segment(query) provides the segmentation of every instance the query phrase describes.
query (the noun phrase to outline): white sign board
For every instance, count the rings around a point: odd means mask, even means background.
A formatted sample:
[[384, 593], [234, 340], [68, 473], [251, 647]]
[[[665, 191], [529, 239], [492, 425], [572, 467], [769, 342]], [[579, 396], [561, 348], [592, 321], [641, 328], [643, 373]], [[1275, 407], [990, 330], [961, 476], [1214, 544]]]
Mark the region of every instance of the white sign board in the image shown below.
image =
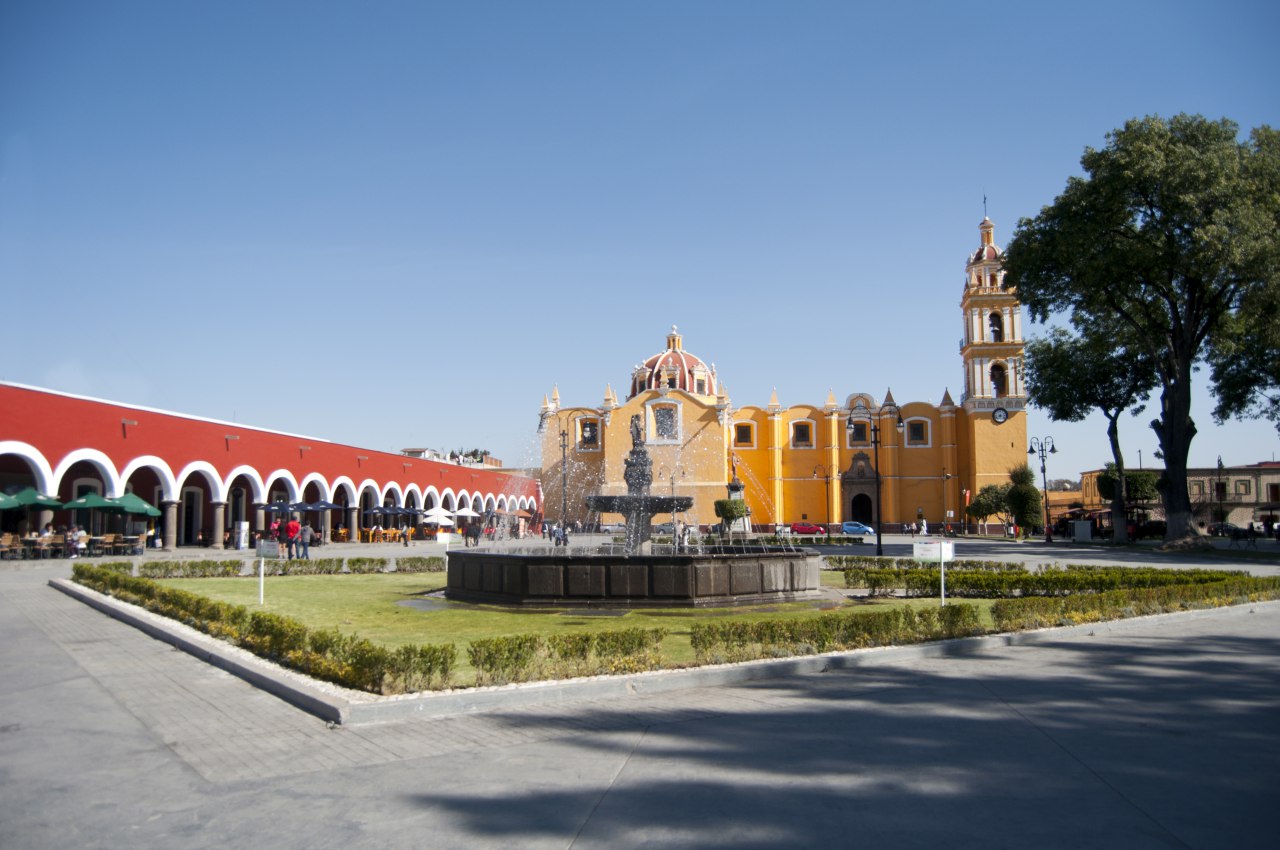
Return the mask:
[[950, 561], [954, 559], [954, 542], [947, 540], [914, 542], [912, 559], [935, 563]]

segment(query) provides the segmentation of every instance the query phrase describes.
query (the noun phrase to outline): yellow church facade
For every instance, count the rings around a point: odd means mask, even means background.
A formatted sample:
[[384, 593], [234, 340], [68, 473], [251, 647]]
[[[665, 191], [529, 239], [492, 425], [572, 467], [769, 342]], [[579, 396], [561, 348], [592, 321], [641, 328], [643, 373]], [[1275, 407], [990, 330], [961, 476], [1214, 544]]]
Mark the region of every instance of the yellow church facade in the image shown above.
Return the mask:
[[[980, 245], [967, 259], [960, 305], [965, 328], [960, 350], [965, 379], [959, 403], [945, 390], [941, 402], [897, 402], [888, 390], [882, 398], [865, 392], [828, 396], [821, 404], [780, 405], [776, 391], [765, 406], [734, 406], [715, 368], [684, 348], [682, 337], [673, 326], [664, 349], [633, 369], [624, 401], [609, 386], [597, 407], [564, 407], [557, 390], [544, 400], [541, 411], [542, 454], [541, 477], [547, 519], [592, 526], [622, 521], [620, 516], [591, 514], [584, 501], [589, 494], [625, 494], [624, 460], [632, 447], [631, 422], [635, 416], [653, 465], [653, 494], [693, 497], [693, 506], [676, 520], [704, 527], [717, 522], [713, 502], [727, 497], [727, 487], [736, 477], [749, 507], [751, 525], [764, 532], [803, 521], [824, 526], [854, 520], [895, 532], [910, 523], [959, 526], [968, 500], [985, 485], [1007, 483], [1009, 470], [1027, 462], [1022, 316], [1016, 293], [1004, 286], [1000, 249], [994, 244], [992, 223], [985, 218], [980, 226]], [[655, 523], [674, 519], [658, 515]]]

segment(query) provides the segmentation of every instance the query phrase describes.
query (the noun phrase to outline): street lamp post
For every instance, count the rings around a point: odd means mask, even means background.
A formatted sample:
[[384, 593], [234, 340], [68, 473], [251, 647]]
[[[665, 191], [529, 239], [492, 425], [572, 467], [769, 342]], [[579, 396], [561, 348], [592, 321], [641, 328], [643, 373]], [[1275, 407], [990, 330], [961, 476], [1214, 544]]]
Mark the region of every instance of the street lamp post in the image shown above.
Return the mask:
[[671, 496], [673, 501], [672, 510], [673, 540], [676, 534], [677, 515], [674, 504], [675, 490], [677, 475], [681, 478], [685, 478], [685, 471], [677, 467], [673, 470], [669, 470], [664, 466], [660, 466], [659, 471], [659, 480], [663, 480], [664, 474], [670, 481]]
[[1030, 441], [1029, 455], [1038, 455], [1039, 457], [1044, 487], [1045, 540], [1046, 544], [1052, 542], [1047, 484], [1046, 461], [1047, 454], [1056, 453], [1056, 448], [1051, 437], [1046, 437], [1042, 440], [1032, 437]]
[[1223, 477], [1224, 465], [1220, 454], [1217, 458], [1217, 466], [1218, 474], [1216, 492], [1219, 504], [1219, 508], [1217, 520], [1220, 529], [1224, 528], [1225, 518], [1223, 503], [1225, 496], [1225, 487], [1222, 479]]
[[873, 412], [860, 402], [851, 412], [847, 425], [847, 431], [852, 435], [855, 429], [855, 420], [871, 421], [869, 427], [875, 462], [875, 484], [876, 504], [875, 508], [876, 534], [876, 556], [883, 556], [882, 533], [881, 487], [881, 474], [878, 453], [881, 442], [879, 420], [885, 414], [891, 412], [896, 414], [896, 428], [901, 433], [905, 426], [898, 406], [890, 401]]
[[559, 432], [559, 441], [562, 454], [562, 481], [560, 523], [561, 528], [567, 528], [567, 522], [566, 518], [567, 510], [567, 456], [568, 432], [562, 428]]
[[947, 491], [948, 487], [947, 483], [953, 476], [947, 472], [944, 466], [942, 472], [942, 492], [944, 513], [943, 522], [944, 536], [948, 535], [950, 531], [950, 521], [949, 513], [947, 509]]
[[821, 470], [826, 486], [825, 490], [826, 506], [826, 530], [828, 535], [831, 535], [830, 488], [831, 478], [829, 470], [823, 465], [819, 464], [814, 467], [813, 476], [816, 479]]

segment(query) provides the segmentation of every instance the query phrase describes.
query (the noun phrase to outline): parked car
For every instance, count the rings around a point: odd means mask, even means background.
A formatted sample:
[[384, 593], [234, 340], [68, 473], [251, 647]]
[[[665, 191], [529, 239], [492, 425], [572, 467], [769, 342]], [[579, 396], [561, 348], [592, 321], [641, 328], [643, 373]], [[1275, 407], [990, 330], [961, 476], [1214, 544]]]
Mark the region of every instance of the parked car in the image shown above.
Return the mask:
[[795, 522], [791, 524], [791, 530], [792, 534], [808, 535], [825, 534], [825, 529], [821, 526], [816, 524], [805, 522]]
[[674, 534], [675, 528], [673, 522], [668, 521], [663, 523], [657, 524], [653, 526], [653, 532], [661, 534]]
[[872, 528], [860, 522], [852, 521], [846, 521], [842, 523], [842, 532], [847, 535], [871, 535], [875, 533]]
[[625, 523], [602, 523], [600, 526], [601, 533], [625, 533], [626, 527]]
[[1216, 522], [1209, 525], [1208, 531], [1211, 536], [1231, 537], [1234, 532], [1240, 531], [1239, 527], [1232, 523], [1228, 522]]

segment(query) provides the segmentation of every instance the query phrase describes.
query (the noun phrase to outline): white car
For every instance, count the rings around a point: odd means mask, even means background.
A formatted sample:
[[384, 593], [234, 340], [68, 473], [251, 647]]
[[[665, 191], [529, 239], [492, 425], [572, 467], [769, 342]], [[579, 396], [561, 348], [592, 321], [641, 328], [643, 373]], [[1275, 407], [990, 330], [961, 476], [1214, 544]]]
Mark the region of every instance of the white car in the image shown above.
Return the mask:
[[626, 529], [625, 523], [602, 523], [600, 526], [600, 533], [624, 533]]

